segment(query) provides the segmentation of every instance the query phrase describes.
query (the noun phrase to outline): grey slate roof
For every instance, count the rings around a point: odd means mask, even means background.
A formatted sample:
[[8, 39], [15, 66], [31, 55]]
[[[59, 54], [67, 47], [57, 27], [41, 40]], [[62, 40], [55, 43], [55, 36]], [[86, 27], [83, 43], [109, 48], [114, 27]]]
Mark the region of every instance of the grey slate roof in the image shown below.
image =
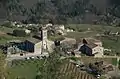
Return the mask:
[[35, 44], [39, 42], [41, 42], [41, 40], [34, 38], [30, 38], [26, 40], [30, 42], [34, 44]]

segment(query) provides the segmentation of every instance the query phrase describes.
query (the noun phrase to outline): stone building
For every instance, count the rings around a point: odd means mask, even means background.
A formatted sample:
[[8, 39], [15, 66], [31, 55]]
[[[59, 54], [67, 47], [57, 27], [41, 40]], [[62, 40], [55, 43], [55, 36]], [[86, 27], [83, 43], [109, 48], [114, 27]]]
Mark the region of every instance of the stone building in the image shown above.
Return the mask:
[[98, 57], [102, 57], [104, 54], [103, 55], [104, 51], [104, 47], [102, 46], [102, 42], [98, 40], [90, 38], [88, 38], [86, 39], [87, 43], [88, 44], [84, 44], [81, 42], [78, 47], [79, 47], [79, 51], [81, 51], [81, 53], [85, 53], [86, 55]]
[[[37, 55], [41, 56], [40, 55], [48, 54], [48, 53], [53, 51], [54, 46], [54, 42], [53, 41], [49, 41], [47, 38], [47, 30], [44, 28], [43, 28], [39, 31], [41, 32], [40, 35], [41, 33], [40, 37], [42, 38], [38, 38], [32, 37], [24, 41], [24, 48], [23, 46], [24, 50], [23, 49], [24, 53], [21, 54], [23, 54], [22, 57], [24, 57], [29, 56], [27, 57], [34, 56], [39, 56]], [[8, 54], [8, 57], [13, 57], [14, 58], [19, 57], [17, 58], [21, 57], [20, 53], [14, 54], [14, 55], [10, 53], [12, 52], [8, 52], [9, 56]]]
[[26, 49], [27, 50], [30, 52], [38, 53], [41, 54], [46, 51], [52, 52], [52, 50], [54, 46], [54, 42], [53, 41], [49, 41], [47, 38], [47, 30], [45, 28], [44, 26], [40, 31], [41, 32], [40, 35], [41, 33], [40, 38], [33, 38], [32, 36], [32, 38], [25, 41]]

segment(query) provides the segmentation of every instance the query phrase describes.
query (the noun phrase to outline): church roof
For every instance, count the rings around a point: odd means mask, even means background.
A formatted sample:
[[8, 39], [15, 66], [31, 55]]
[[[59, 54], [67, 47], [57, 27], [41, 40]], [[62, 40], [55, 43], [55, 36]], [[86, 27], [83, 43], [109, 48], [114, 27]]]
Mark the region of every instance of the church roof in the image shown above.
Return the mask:
[[41, 42], [41, 40], [36, 38], [32, 38], [34, 37], [28, 39], [26, 40], [34, 44]]
[[89, 42], [87, 45], [88, 47], [93, 48], [97, 47], [99, 45], [97, 45], [93, 43]]

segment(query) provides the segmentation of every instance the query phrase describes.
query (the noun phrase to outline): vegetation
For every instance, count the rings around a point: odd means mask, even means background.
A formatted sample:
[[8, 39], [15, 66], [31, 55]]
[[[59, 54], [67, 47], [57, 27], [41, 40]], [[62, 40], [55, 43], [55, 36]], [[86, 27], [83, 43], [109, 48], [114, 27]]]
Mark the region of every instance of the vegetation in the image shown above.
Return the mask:
[[57, 79], [58, 77], [59, 75], [60, 77], [59, 71], [59, 67], [62, 61], [59, 59], [60, 57], [58, 53], [57, 52], [53, 52], [55, 53], [49, 54], [51, 55], [47, 58], [40, 60], [32, 59], [34, 60], [25, 60], [27, 61], [23, 60], [17, 60], [19, 61], [14, 60], [12, 63], [11, 67], [8, 67], [9, 72], [7, 73], [9, 73], [8, 78], [9, 79], [25, 78], [26, 79]]
[[5, 56], [4, 55], [0, 53], [0, 79], [4, 79], [5, 78], [7, 74], [6, 73], [6, 65], [5, 67], [6, 63], [5, 60]]
[[118, 63], [118, 67], [120, 70], [120, 59]]
[[[59, 66], [60, 66], [60, 64], [62, 63], [62, 60], [60, 60], [60, 56], [57, 51], [54, 52], [50, 56], [49, 58], [46, 58], [45, 63], [44, 64], [40, 66], [39, 70], [38, 70], [38, 75], [36, 76], [36, 79], [58, 79], [59, 78], [59, 76], [62, 76], [59, 74]], [[54, 62], [53, 62], [54, 61]], [[39, 76], [39, 77], [38, 76]]]
[[5, 22], [5, 23], [1, 25], [9, 28], [12, 28], [13, 27], [10, 22]]
[[[120, 4], [119, 0], [105, 0], [101, 1], [87, 0], [62, 0], [58, 1], [54, 0], [48, 1], [50, 0], [39, 0], [41, 1], [36, 0], [35, 3], [36, 4], [31, 5], [29, 8], [22, 4], [20, 3], [24, 3], [24, 1], [18, 0], [0, 0], [1, 4], [1, 6], [5, 9], [6, 9], [7, 16], [8, 20], [14, 20], [14, 15], [19, 16], [24, 16], [28, 18], [23, 20], [27, 20], [24, 22], [31, 23], [38, 23], [38, 22], [42, 23], [46, 23], [50, 20], [51, 20], [55, 23], [72, 23], [70, 24], [86, 23], [103, 24], [113, 24], [117, 22], [116, 20], [119, 18], [120, 18], [120, 13], [119, 15], [120, 9]], [[19, 20], [19, 18], [16, 19]], [[120, 22], [116, 23], [119, 24], [119, 23]], [[30, 4], [25, 4], [28, 5]], [[26, 3], [26, 0], [25, 1]]]
[[48, 36], [48, 39], [53, 41], [57, 40], [61, 40], [60, 41], [65, 39], [64, 36], [58, 35], [54, 35], [52, 36]]
[[[4, 26], [0, 28], [0, 44], [4, 44], [8, 42], [6, 41], [13, 40], [19, 40], [23, 41], [28, 38], [30, 38], [28, 36], [24, 37], [17, 37], [13, 35], [13, 30], [15, 29], [11, 28], [9, 28]], [[14, 28], [20, 30], [22, 29]], [[20, 34], [20, 33], [19, 32], [19, 34]]]
[[78, 70], [78, 68], [72, 63], [68, 63], [68, 60], [67, 62], [65, 61], [63, 65], [61, 67], [60, 73], [61, 71], [64, 75], [59, 78], [62, 79], [94, 79], [94, 76], [93, 76], [89, 74]]
[[117, 66], [117, 62], [118, 64], [117, 59], [118, 58], [113, 58], [112, 60], [112, 64], [116, 66]]
[[26, 36], [26, 32], [23, 30], [13, 30], [13, 34], [14, 36], [25, 37]]
[[35, 79], [35, 77], [39, 68], [39, 66], [43, 64], [44, 60], [14, 60], [11, 65], [12, 66], [8, 66], [8, 79], [15, 79], [20, 78], [31, 79]]

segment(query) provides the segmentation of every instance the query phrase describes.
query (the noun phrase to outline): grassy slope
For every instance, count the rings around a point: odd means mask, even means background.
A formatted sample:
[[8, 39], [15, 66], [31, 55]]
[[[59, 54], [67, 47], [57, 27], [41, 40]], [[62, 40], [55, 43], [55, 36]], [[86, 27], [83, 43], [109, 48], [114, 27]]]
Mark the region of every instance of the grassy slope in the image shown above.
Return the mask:
[[[116, 31], [120, 32], [120, 28], [118, 27], [107, 26], [97, 25], [83, 24], [73, 24], [69, 25], [64, 26], [67, 28], [68, 27], [72, 28], [76, 30], [80, 30], [82, 32], [73, 33], [75, 38], [76, 35], [76, 38], [79, 34], [79, 36], [83, 37], [84, 35], [85, 37], [88, 36], [92, 35], [93, 36], [97, 34], [98, 33], [102, 33], [106, 30], [111, 30], [113, 32], [118, 32]], [[92, 32], [87, 32], [88, 28], [92, 29], [90, 31]], [[71, 36], [71, 33], [68, 33], [67, 37], [68, 35], [68, 37]], [[77, 35], [77, 34], [78, 34], [78, 35]]]
[[91, 63], [95, 63], [97, 61], [103, 61], [108, 64], [110, 64], [117, 65], [115, 64], [116, 62], [116, 58], [99, 58], [87, 57], [83, 57], [79, 59], [84, 62], [86, 64], [88, 64], [88, 60], [90, 64]]
[[3, 44], [10, 40], [24, 40], [28, 38], [29, 37], [17, 37], [9, 35], [7, 35], [7, 33], [8, 33], [12, 33], [14, 29], [19, 29], [17, 28], [10, 28], [4, 27], [0, 27], [0, 32], [2, 32], [6, 33], [5, 35], [0, 35], [0, 44]]
[[44, 62], [41, 60], [35, 60], [31, 61], [25, 61], [19, 62], [19, 61], [16, 63], [18, 64], [13, 67], [8, 67], [9, 73], [9, 78], [7, 79], [15, 79], [17, 77], [25, 77], [25, 79], [35, 79], [36, 74], [37, 76], [38, 65], [40, 65]]

